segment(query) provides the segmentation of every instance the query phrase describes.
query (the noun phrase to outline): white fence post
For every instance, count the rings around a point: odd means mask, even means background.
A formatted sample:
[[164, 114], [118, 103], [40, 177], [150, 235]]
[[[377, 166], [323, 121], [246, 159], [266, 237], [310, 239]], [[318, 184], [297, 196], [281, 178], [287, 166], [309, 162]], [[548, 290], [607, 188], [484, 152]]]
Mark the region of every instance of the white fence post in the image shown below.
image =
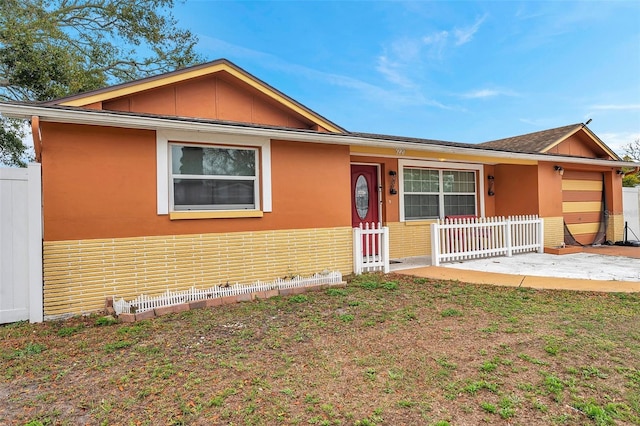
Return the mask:
[[441, 254], [439, 221], [430, 225], [431, 235], [431, 264], [434, 266], [440, 266], [440, 254]]
[[42, 204], [41, 181], [41, 165], [38, 163], [29, 163], [28, 168], [28, 240], [29, 294], [29, 319], [31, 323], [43, 322], [43, 278], [42, 229]]
[[507, 217], [506, 221], [505, 230], [505, 237], [506, 253], [507, 257], [512, 257], [513, 252], [512, 241], [512, 240], [511, 217]]
[[538, 235], [538, 245], [539, 243], [538, 253], [544, 253], [544, 220], [543, 218], [539, 218]]
[[386, 227], [382, 227], [382, 244], [381, 251], [383, 266], [384, 273], [389, 273], [390, 271], [389, 245], [389, 228], [385, 226]]
[[353, 256], [354, 272], [357, 276], [362, 273], [362, 229], [357, 227], [353, 229]]

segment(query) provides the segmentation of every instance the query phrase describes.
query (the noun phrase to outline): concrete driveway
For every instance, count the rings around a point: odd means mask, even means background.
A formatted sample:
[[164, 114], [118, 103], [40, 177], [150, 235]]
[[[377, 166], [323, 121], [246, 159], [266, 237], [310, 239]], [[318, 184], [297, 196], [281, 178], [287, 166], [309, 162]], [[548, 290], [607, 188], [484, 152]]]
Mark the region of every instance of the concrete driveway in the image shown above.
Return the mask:
[[511, 257], [498, 257], [447, 263], [439, 267], [426, 266], [422, 257], [422, 263], [417, 259], [403, 259], [401, 264], [394, 264], [393, 271], [404, 274], [447, 280], [456, 280], [475, 283], [540, 288], [595, 291], [640, 292], [640, 247], [601, 247], [586, 248], [585, 252], [572, 254], [558, 255], [531, 253], [515, 255]]

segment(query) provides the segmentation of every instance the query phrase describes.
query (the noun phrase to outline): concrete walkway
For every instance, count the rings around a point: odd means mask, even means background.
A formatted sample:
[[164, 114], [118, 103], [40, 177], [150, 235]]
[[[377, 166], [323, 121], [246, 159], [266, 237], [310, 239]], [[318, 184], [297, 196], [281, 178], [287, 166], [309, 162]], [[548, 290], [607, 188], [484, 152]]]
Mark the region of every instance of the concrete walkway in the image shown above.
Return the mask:
[[517, 275], [457, 269], [453, 268], [428, 266], [420, 268], [399, 270], [396, 273], [441, 280], [455, 280], [463, 282], [514, 287], [524, 287], [538, 289], [576, 290], [585, 291], [618, 292], [624, 292], [631, 293], [640, 292], [640, 282], [616, 281], [606, 281], [585, 279], [546, 277], [537, 276]]
[[500, 257], [448, 263], [438, 267], [428, 266], [431, 260], [426, 257], [401, 259], [401, 263], [392, 265], [392, 272], [440, 280], [454, 280], [465, 282], [527, 288], [613, 292], [640, 292], [640, 250], [636, 247], [625, 247], [621, 253], [620, 248], [585, 250], [589, 252], [564, 255], [556, 255], [532, 253], [516, 255], [510, 258]]

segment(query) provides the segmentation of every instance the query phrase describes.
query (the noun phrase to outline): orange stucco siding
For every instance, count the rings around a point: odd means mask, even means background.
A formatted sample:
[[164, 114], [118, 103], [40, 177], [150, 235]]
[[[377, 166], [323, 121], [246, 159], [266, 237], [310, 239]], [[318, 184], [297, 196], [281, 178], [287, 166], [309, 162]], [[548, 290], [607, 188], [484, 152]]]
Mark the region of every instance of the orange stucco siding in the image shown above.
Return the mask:
[[495, 178], [495, 198], [494, 204], [495, 214], [499, 216], [538, 214], [538, 191], [537, 166], [519, 165], [496, 165], [494, 174]]
[[45, 236], [46, 241], [233, 232], [291, 229], [340, 227], [350, 225], [349, 147], [302, 143], [273, 141], [271, 145], [272, 167], [272, 193], [273, 211], [260, 218], [205, 219], [195, 220], [170, 220], [167, 215], [157, 215], [156, 184], [156, 140], [154, 131], [118, 129], [103, 127], [42, 123], [43, 149], [42, 157]]
[[125, 130], [84, 126], [42, 123], [42, 158], [44, 233], [45, 240], [56, 240], [94, 238], [111, 233], [114, 229], [121, 236], [131, 234], [133, 229], [139, 228], [141, 232], [150, 232], [151, 225], [147, 220], [155, 211], [155, 192], [148, 190], [155, 188], [155, 132], [138, 130]]
[[[489, 176], [495, 176], [495, 165], [488, 165], [484, 167], [485, 190], [484, 198], [485, 206], [485, 217], [491, 217], [496, 216], [496, 198], [495, 194], [491, 196], [488, 194], [490, 181], [486, 178]], [[495, 191], [495, 178], [493, 190]]]
[[562, 216], [562, 176], [554, 169], [555, 163], [540, 163], [538, 166], [538, 188], [539, 210], [538, 214], [542, 217], [557, 217]]
[[618, 175], [615, 170], [606, 170], [604, 173], [604, 182], [606, 206], [607, 212], [611, 215], [621, 215], [623, 212], [623, 206], [622, 199], [623, 195], [622, 190], [622, 176]]
[[315, 228], [351, 226], [351, 208], [349, 147], [345, 146], [327, 145], [280, 141], [273, 141], [271, 150], [272, 160], [273, 212], [269, 216], [268, 229]]
[[218, 76], [210, 76], [186, 81], [104, 102], [102, 107], [106, 110], [147, 113], [163, 115], [172, 115], [278, 126], [284, 127], [306, 129], [312, 128], [314, 124], [308, 120], [282, 108], [276, 102], [253, 90], [241, 87], [240, 83], [229, 81]]

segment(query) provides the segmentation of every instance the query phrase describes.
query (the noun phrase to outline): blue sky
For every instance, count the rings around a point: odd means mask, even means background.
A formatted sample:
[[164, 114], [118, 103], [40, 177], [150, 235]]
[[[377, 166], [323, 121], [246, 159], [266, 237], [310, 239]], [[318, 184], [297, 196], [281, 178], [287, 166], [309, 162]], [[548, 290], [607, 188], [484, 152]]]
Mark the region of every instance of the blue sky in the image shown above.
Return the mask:
[[200, 39], [198, 50], [208, 60], [226, 58], [293, 98], [350, 131], [377, 133], [476, 143], [594, 119], [589, 127], [618, 153], [621, 146], [640, 138], [640, 1], [473, 2], [453, 1], [394, 2], [378, 1], [281, 1], [239, 2], [203, 0], [188, 0], [183, 4], [178, 3], [174, 11], [180, 25], [191, 29]]

